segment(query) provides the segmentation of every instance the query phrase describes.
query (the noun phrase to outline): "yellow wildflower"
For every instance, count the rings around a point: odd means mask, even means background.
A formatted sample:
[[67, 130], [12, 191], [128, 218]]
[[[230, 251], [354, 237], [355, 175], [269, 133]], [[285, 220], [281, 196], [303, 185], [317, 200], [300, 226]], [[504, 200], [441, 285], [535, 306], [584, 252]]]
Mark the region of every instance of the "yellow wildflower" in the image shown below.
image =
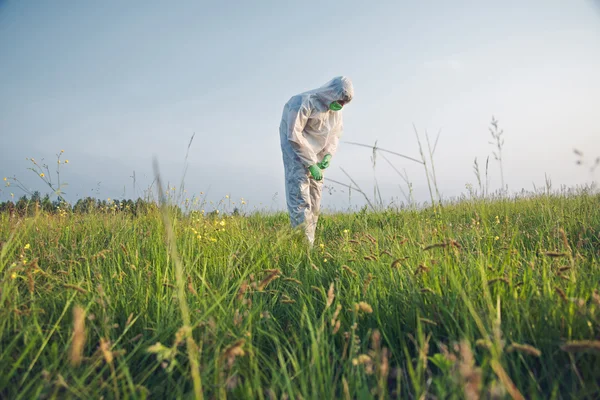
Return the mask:
[[61, 153], [64, 153], [64, 150], [61, 150]]
[[197, 239], [199, 240], [203, 237], [201, 235], [197, 235]]
[[44, 173], [40, 173], [40, 175], [39, 176], [43, 178], [45, 177], [45, 174]]
[[496, 236], [495, 239], [496, 241], [500, 239], [499, 236]]
[[11, 275], [11, 279], [13, 279], [13, 280], [17, 278], [17, 275], [14, 271]]
[[224, 220], [223, 219], [220, 223], [221, 226], [225, 226], [226, 224]]
[[5, 177], [2, 179], [5, 181], [7, 181], [7, 178]]
[[25, 251], [26, 250], [30, 249], [30, 245], [28, 242], [24, 247]]
[[64, 163], [66, 164], [70, 163], [69, 162], [68, 158], [67, 161], [66, 159]]

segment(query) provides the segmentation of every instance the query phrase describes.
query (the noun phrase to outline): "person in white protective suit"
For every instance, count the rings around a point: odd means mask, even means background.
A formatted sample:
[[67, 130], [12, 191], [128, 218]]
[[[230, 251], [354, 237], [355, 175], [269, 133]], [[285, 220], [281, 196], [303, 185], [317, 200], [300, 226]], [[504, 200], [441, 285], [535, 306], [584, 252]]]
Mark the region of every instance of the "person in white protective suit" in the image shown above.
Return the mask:
[[322, 189], [323, 170], [329, 167], [331, 158], [335, 155], [343, 129], [342, 112], [343, 106], [352, 100], [354, 92], [351, 80], [343, 76], [335, 78], [320, 88], [293, 96], [284, 107], [280, 128], [280, 138], [285, 174], [286, 199], [292, 227], [303, 226], [307, 238], [311, 246], [314, 244], [315, 234], [320, 208]]

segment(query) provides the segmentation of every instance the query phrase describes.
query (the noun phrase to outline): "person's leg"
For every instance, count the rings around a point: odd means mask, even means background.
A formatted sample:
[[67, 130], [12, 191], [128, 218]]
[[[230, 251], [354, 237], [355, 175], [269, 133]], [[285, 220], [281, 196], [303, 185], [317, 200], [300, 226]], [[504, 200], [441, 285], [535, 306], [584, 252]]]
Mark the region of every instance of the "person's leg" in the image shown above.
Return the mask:
[[320, 212], [320, 208], [322, 193], [323, 181], [317, 181], [311, 178], [309, 179], [310, 191], [310, 205], [311, 223], [310, 228], [307, 232], [307, 236], [311, 244], [314, 243], [315, 235]]
[[312, 225], [313, 214], [311, 208], [309, 173], [292, 149], [286, 146], [282, 146], [285, 176], [286, 198], [287, 206], [291, 224], [293, 228], [302, 226], [310, 243], [314, 240], [314, 234], [312, 238], [306, 228]]

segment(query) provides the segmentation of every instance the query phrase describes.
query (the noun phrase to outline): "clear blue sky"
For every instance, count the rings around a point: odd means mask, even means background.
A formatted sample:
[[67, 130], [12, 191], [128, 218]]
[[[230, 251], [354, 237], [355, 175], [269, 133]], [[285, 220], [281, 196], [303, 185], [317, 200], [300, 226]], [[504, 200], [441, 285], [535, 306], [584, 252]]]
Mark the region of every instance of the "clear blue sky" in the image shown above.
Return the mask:
[[[443, 129], [435, 158], [440, 188], [447, 198], [465, 192], [465, 184], [476, 182], [471, 167], [476, 156], [482, 165], [492, 150], [488, 127], [493, 114], [505, 131], [505, 180], [512, 192], [542, 184], [547, 173], [556, 185], [589, 182], [592, 176], [575, 164], [574, 147], [583, 150], [590, 159], [600, 155], [600, 5], [592, 0], [472, 1], [373, 2], [271, 1], [250, 2], [156, 1], [0, 1], [0, 176], [17, 176], [33, 188], [43, 188], [27, 168], [26, 156], [50, 161], [61, 148], [70, 162], [63, 173], [70, 201], [92, 194], [101, 198], [134, 197], [131, 175], [135, 169], [139, 187], [146, 188], [152, 180], [152, 156], [157, 156], [166, 179], [179, 185], [188, 140], [194, 132], [185, 187], [191, 195], [209, 191], [209, 200], [244, 197], [252, 206], [284, 207], [283, 171], [278, 132], [283, 105], [293, 94], [319, 86], [338, 74], [353, 79], [356, 99], [344, 109], [345, 140], [369, 143], [413, 156], [419, 156], [412, 125], [433, 135]], [[344, 167], [371, 194], [374, 180], [369, 151], [342, 143], [327, 177], [347, 181], [338, 167]], [[399, 196], [400, 178], [380, 159], [375, 172], [386, 201]], [[427, 200], [425, 176], [419, 166], [396, 158], [396, 168], [406, 168], [419, 200]], [[339, 192], [323, 196], [324, 207], [348, 208], [348, 195]], [[491, 163], [491, 187], [499, 188], [499, 169]], [[1, 201], [22, 193], [2, 188]], [[362, 203], [354, 196], [352, 205]]]

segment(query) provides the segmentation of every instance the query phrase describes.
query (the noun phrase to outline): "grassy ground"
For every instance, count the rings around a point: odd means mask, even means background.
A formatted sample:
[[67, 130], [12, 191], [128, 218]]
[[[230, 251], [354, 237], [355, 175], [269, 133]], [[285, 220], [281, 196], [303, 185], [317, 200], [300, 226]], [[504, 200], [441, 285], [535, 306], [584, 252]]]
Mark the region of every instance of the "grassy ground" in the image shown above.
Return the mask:
[[466, 202], [436, 210], [329, 215], [321, 218], [315, 249], [307, 252], [298, 233], [290, 232], [286, 215], [210, 218], [198, 214], [170, 219], [176, 246], [168, 246], [169, 231], [159, 210], [135, 217], [122, 213], [40, 215], [26, 218], [0, 215], [0, 398], [190, 398], [201, 392], [205, 398], [303, 399], [356, 398], [592, 398], [600, 396], [600, 197], [582, 193], [576, 196], [544, 196], [530, 199]]

